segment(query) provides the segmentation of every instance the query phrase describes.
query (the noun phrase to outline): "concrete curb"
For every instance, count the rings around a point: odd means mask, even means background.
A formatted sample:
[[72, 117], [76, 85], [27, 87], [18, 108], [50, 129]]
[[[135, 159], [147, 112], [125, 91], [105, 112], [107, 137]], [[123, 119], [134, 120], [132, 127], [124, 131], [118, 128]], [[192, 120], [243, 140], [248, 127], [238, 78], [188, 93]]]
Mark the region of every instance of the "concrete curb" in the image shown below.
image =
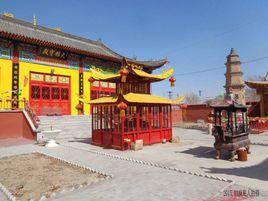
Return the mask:
[[41, 151], [36, 151], [33, 153], [37, 153], [45, 155], [60, 161], [73, 166], [87, 170], [88, 170], [92, 173], [96, 173], [102, 176], [106, 179], [109, 179], [115, 177], [111, 174], [105, 173], [106, 172], [99, 171], [95, 169], [88, 167], [84, 165], [80, 165], [80, 164], [68, 161], [59, 157], [54, 156]]
[[255, 145], [268, 146], [268, 143], [258, 142], [251, 142], [250, 145]]
[[[35, 153], [42, 154], [46, 156], [48, 156], [57, 160], [73, 166], [87, 170], [88, 170], [92, 173], [95, 173], [100, 175], [104, 177], [105, 181], [106, 180], [110, 179], [114, 177], [112, 174], [110, 174], [88, 167], [84, 165], [79, 165], [81, 164], [71, 162], [66, 160], [59, 157], [56, 157], [52, 155], [39, 151], [35, 151], [30, 153]], [[0, 191], [2, 191], [7, 197], [9, 201], [17, 201], [16, 197], [12, 195], [12, 193], [6, 188], [5, 187], [1, 182], [0, 184]], [[80, 185], [80, 187], [85, 187], [81, 185]]]
[[146, 161], [139, 160], [133, 159], [135, 158], [130, 158], [117, 155], [107, 153], [98, 151], [95, 151], [83, 149], [68, 145], [62, 145], [62, 146], [74, 148], [80, 150], [82, 150], [87, 151], [91, 153], [108, 157], [121, 160], [128, 161], [134, 163], [155, 167], [168, 170], [191, 175], [205, 178], [212, 179], [216, 180], [230, 183], [234, 181], [225, 178], [219, 177], [212, 175], [200, 173], [189, 171], [173, 167], [170, 167], [159, 164]]
[[7, 197], [9, 201], [16, 201], [16, 197], [12, 195], [12, 193], [6, 188], [5, 187], [1, 182], [0, 184], [0, 191], [2, 191]]
[[[105, 180], [108, 180], [114, 177], [112, 174], [110, 174], [100, 171], [97, 170], [86, 166], [84, 165], [80, 165], [80, 164], [68, 161], [59, 157], [54, 156], [41, 151], [36, 151], [32, 153], [37, 153], [42, 154], [46, 156], [50, 157], [54, 159], [65, 163], [76, 167], [81, 168], [85, 170], [89, 170], [91, 173], [95, 173], [100, 175], [104, 177]], [[77, 189], [84, 187], [84, 185], [80, 185]], [[74, 186], [70, 191], [74, 191], [75, 190]], [[66, 191], [64, 190], [61, 191], [61, 192], [58, 193], [63, 193]], [[53, 197], [52, 195], [51, 197]]]

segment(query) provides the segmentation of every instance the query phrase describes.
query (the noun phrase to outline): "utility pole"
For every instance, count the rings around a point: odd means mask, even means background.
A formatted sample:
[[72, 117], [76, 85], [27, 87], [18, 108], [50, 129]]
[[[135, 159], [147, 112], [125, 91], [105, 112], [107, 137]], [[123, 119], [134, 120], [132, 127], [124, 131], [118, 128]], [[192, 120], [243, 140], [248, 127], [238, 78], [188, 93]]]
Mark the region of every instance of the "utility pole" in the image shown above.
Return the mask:
[[173, 92], [172, 91], [168, 91], [168, 95], [169, 99], [172, 99]]

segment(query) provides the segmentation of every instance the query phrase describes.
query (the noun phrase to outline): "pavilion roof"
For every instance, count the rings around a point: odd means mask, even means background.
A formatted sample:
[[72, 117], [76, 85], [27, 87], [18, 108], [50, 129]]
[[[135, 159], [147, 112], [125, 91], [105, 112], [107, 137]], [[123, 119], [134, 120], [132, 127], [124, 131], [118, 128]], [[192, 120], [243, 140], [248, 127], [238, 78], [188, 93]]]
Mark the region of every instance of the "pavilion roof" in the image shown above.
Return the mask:
[[[144, 81], [155, 82], [164, 80], [171, 76], [173, 74], [174, 70], [175, 69], [171, 68], [165, 71], [161, 74], [152, 74], [148, 73], [143, 70], [130, 67], [130, 73], [140, 78], [140, 79], [136, 81]], [[92, 76], [95, 80], [101, 81], [118, 82], [119, 82], [121, 78], [121, 76], [119, 72], [115, 74], [110, 74], [102, 73], [91, 68]]]
[[224, 109], [226, 110], [231, 109], [235, 110], [236, 109], [241, 109], [246, 110], [249, 106], [241, 104], [239, 104], [233, 101], [227, 100], [219, 100], [215, 102], [210, 105], [212, 108], [221, 110]]
[[[158, 96], [149, 94], [127, 93], [129, 94], [122, 95], [122, 97], [126, 102], [131, 103], [135, 103], [154, 104], [181, 104], [182, 100], [183, 102], [183, 97], [179, 97], [178, 99], [174, 100], [172, 100]], [[120, 98], [119, 96], [110, 96], [106, 97], [103, 97], [86, 102], [86, 103], [91, 104], [106, 104], [115, 103], [119, 102]]]
[[[49, 46], [54, 47], [81, 54], [92, 56], [98, 58], [105, 59], [121, 63], [123, 56], [115, 52], [109, 48], [100, 41], [96, 41], [84, 38], [60, 31], [38, 25], [33, 25], [33, 23], [28, 22], [11, 17], [0, 15], [0, 37], [9, 39], [13, 39], [24, 42], [32, 44]], [[126, 60], [134, 64], [136, 64], [146, 68], [150, 71], [162, 66], [168, 62], [167, 59], [147, 61], [140, 61], [128, 58]]]
[[246, 85], [247, 85], [251, 88], [268, 88], [268, 81], [245, 81]]

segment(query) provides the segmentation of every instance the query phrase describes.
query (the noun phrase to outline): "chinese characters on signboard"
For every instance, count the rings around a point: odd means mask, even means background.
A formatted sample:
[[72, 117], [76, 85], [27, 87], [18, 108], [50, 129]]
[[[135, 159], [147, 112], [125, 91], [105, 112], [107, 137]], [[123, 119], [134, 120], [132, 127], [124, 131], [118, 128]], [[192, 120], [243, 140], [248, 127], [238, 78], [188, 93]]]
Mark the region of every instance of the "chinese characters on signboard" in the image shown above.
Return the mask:
[[39, 55], [47, 57], [61, 59], [66, 60], [68, 55], [67, 54], [66, 52], [59, 50], [51, 48], [45, 47], [41, 47], [43, 46], [39, 47]]

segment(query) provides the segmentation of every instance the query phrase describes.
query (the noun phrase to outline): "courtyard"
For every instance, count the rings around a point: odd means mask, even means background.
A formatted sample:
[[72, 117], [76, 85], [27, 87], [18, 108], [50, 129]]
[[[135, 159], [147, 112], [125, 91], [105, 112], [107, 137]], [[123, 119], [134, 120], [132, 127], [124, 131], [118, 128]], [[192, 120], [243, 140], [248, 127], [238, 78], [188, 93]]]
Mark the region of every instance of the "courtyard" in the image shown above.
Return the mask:
[[[89, 144], [90, 138], [86, 133], [73, 133], [73, 135], [64, 136], [64, 134], [58, 137], [59, 146], [55, 148], [46, 148], [30, 143], [0, 148], [0, 158], [4, 157], [37, 152], [49, 155], [53, 157], [60, 158], [69, 162], [94, 169], [112, 176], [112, 178], [100, 182], [96, 182], [90, 185], [83, 185], [72, 188], [63, 188], [46, 197], [44, 192], [42, 199], [57, 200], [158, 200], [230, 200], [235, 198], [238, 200], [267, 200], [268, 194], [268, 176], [267, 172], [268, 162], [267, 156], [268, 150], [268, 133], [260, 135], [251, 135], [251, 153], [248, 157], [248, 161], [244, 162], [237, 161], [231, 162], [224, 158], [219, 160], [214, 160], [213, 136], [207, 134], [202, 131], [189, 129], [185, 129], [174, 127], [173, 132], [174, 136], [180, 136], [181, 143], [175, 143], [157, 144], [150, 146], [145, 146], [141, 151], [119, 151], [111, 149], [105, 149]], [[19, 180], [13, 179], [13, 186], [18, 186]], [[7, 200], [4, 194], [0, 194], [1, 200]], [[75, 182], [79, 182], [79, 177], [77, 177]], [[238, 194], [244, 191], [244, 196]]]

